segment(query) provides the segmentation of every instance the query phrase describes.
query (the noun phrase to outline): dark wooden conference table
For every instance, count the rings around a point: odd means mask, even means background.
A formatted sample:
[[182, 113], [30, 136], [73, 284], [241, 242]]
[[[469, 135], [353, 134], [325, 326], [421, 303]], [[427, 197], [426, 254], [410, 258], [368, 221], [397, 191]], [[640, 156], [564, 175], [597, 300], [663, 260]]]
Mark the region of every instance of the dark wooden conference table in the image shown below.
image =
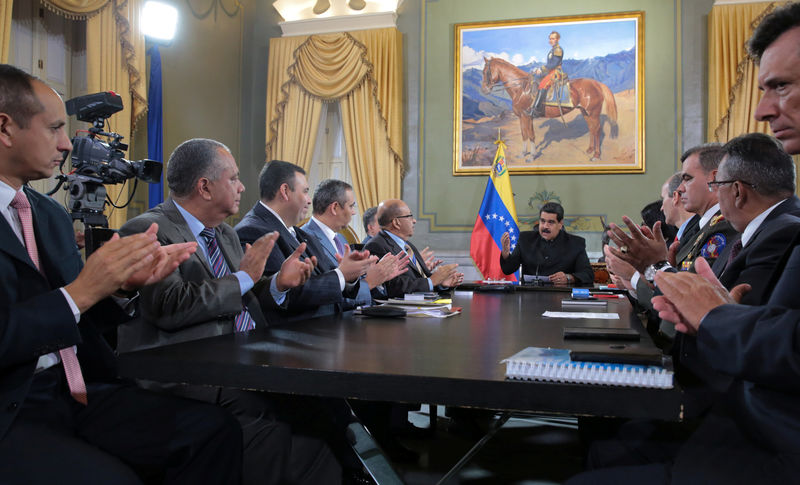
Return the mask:
[[[615, 342], [586, 342], [562, 339], [564, 326], [636, 327], [642, 335], [641, 342], [626, 344], [632, 350], [651, 350], [655, 347], [626, 299], [610, 301], [607, 309], [562, 307], [561, 302], [570, 293], [549, 291], [489, 292], [456, 292], [452, 304], [463, 308], [462, 314], [447, 318], [374, 318], [349, 314], [297, 322], [287, 326], [259, 329], [246, 333], [221, 336], [120, 355], [118, 368], [123, 377], [273, 391], [282, 393], [485, 408], [490, 409], [581, 416], [609, 416], [677, 421], [683, 419], [683, 393], [679, 386], [667, 390], [576, 384], [505, 380], [502, 360], [529, 346], [579, 349], [605, 347]], [[544, 318], [542, 314], [545, 310], [619, 312], [620, 320]]]

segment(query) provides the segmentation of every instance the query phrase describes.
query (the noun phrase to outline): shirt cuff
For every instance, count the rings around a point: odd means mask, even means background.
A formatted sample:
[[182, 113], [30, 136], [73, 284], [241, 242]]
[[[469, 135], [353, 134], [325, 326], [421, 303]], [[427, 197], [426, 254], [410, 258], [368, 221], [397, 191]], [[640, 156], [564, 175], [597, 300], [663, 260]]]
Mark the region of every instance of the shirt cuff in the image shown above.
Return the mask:
[[75, 318], [77, 324], [80, 320], [81, 315], [79, 310], [77, 306], [74, 301], [66, 290], [62, 287], [58, 289], [60, 290], [64, 296]]
[[243, 295], [254, 287], [254, 283], [251, 277], [245, 272], [241, 270], [233, 273], [236, 277], [239, 283], [240, 289], [240, 294]]
[[277, 289], [277, 272], [276, 275], [271, 278], [270, 287], [270, 293], [275, 302], [279, 305], [283, 303], [289, 290], [284, 291], [282, 292]]
[[429, 286], [429, 291], [433, 291], [434, 290], [434, 286], [431, 279], [430, 278], [426, 278], [427, 281]]
[[341, 271], [338, 267], [334, 269], [339, 279], [340, 287], [340, 291], [344, 291], [345, 289], [345, 283], [346, 285], [345, 279]]
[[638, 282], [642, 275], [637, 271], [631, 278], [630, 282], [632, 287], [635, 288], [638, 286]]

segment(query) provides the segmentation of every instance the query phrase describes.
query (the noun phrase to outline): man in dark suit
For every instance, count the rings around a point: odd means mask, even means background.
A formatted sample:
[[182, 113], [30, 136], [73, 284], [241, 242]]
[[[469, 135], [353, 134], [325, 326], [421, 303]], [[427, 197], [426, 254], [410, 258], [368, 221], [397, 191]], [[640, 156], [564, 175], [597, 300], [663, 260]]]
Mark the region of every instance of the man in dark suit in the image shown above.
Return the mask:
[[[276, 318], [291, 320], [329, 315], [351, 308], [348, 299], [360, 298], [362, 304], [370, 301], [368, 283], [361, 279], [364, 275], [396, 270], [394, 261], [388, 261], [375, 264], [377, 259], [362, 251], [346, 251], [343, 257], [338, 258], [323, 247], [317, 238], [296, 227], [303, 219], [311, 201], [308, 195], [309, 189], [304, 170], [298, 166], [284, 161], [274, 160], [264, 165], [259, 178], [261, 200], [247, 213], [235, 228], [243, 244], [255, 240], [268, 232], [277, 232], [279, 236], [265, 266], [265, 274], [273, 274], [303, 241], [307, 244], [302, 257], [316, 260], [316, 265], [312, 275], [306, 282], [290, 291], [288, 309], [276, 314]], [[351, 209], [343, 208], [338, 215], [352, 214]]]
[[505, 274], [511, 274], [518, 270], [521, 264], [523, 275], [547, 276], [551, 282], [557, 285], [591, 285], [594, 281], [594, 274], [585, 249], [585, 241], [582, 237], [567, 233], [563, 228], [564, 209], [559, 203], [548, 202], [541, 208], [537, 230], [520, 232], [518, 241], [512, 241], [512, 236], [505, 232], [501, 238], [502, 248], [500, 259], [501, 268]]
[[735, 229], [741, 233], [741, 238], [732, 244], [732, 251], [727, 259], [718, 259], [712, 267], [723, 285], [730, 289], [739, 284], [748, 283], [751, 288], [740, 303], [755, 305], [765, 304], [771, 292], [770, 277], [776, 269], [782, 256], [800, 231], [800, 218], [792, 214], [797, 212], [795, 192], [795, 169], [793, 160], [772, 137], [758, 133], [753, 133], [735, 138], [724, 145], [725, 154], [715, 180], [709, 184], [717, 191], [722, 213]]
[[[243, 332], [267, 325], [262, 308], [276, 308], [285, 302], [287, 291], [305, 281], [312, 272], [311, 263], [300, 261], [302, 244], [273, 277], [262, 278], [264, 265], [277, 237], [274, 233], [259, 238], [244, 253], [235, 231], [223, 222], [225, 218], [238, 212], [240, 194], [244, 189], [235, 160], [228, 149], [222, 143], [206, 139], [192, 139], [181, 144], [171, 154], [167, 167], [167, 182], [170, 189], [170, 199], [128, 222], [121, 229], [122, 233], [138, 233], [155, 222], [159, 225], [158, 240], [162, 245], [186, 241], [197, 242], [199, 250], [161, 282], [142, 290], [140, 299], [141, 317], [119, 333], [119, 345], [121, 350], [132, 350], [236, 332]], [[168, 386], [170, 392], [216, 404], [230, 411], [240, 422], [244, 435], [243, 483], [337, 483], [341, 478], [341, 470], [323, 441], [298, 434], [287, 424], [273, 416], [274, 404], [268, 394], [243, 390], [197, 386]]]
[[29, 181], [50, 177], [71, 145], [65, 131], [67, 118], [61, 97], [43, 83], [13, 66], [0, 65], [0, 213], [0, 305], [3, 315], [0, 348], [0, 404], [4, 410], [0, 419], [0, 481], [7, 483], [140, 483], [140, 479], [168, 483], [237, 483], [240, 477], [241, 433], [229, 414], [215, 407], [151, 393], [117, 380], [114, 355], [100, 334], [129, 317], [111, 297], [115, 293], [126, 302], [130, 291], [161, 279], [192, 253], [194, 243], [162, 247], [155, 242], [155, 225], [140, 235], [122, 238], [115, 236], [82, 263], [69, 215], [54, 200], [23, 186]]
[[408, 254], [411, 261], [408, 266], [409, 270], [385, 282], [384, 286], [389, 297], [402, 297], [407, 293], [433, 291], [457, 286], [463, 279], [463, 273], [456, 272], [457, 264], [438, 265], [432, 272], [427, 266], [424, 257], [409, 240], [413, 236], [416, 220], [405, 202], [398, 199], [391, 199], [380, 203], [378, 211], [378, 222], [382, 229], [364, 248], [372, 254], [382, 258], [387, 254], [398, 255], [402, 253]]

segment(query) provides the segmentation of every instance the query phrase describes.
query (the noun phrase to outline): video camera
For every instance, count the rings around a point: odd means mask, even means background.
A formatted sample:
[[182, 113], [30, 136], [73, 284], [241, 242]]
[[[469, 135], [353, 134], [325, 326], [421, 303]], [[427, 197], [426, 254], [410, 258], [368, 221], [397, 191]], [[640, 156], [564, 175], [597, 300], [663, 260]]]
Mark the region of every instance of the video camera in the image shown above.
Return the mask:
[[[104, 131], [105, 121], [113, 114], [123, 109], [122, 98], [111, 91], [86, 95], [71, 99], [66, 102], [66, 110], [69, 115], [76, 115], [78, 120], [92, 123], [87, 135], [74, 137], [72, 141], [73, 149], [71, 153], [72, 171], [63, 175], [63, 166], [69, 154], [65, 152], [61, 166], [62, 174], [56, 177], [59, 181], [57, 185], [48, 195], [54, 193], [65, 183], [70, 196], [69, 207], [73, 220], [78, 219], [88, 226], [108, 227], [108, 222], [103, 212], [107, 197], [106, 190], [103, 184], [112, 184], [123, 183], [129, 179], [134, 178], [150, 183], [160, 183], [162, 168], [162, 163], [154, 160], [129, 161], [124, 158], [124, 151], [128, 149], [128, 145], [121, 142], [123, 136], [116, 133]], [[100, 140], [98, 136], [107, 138], [108, 142]]]

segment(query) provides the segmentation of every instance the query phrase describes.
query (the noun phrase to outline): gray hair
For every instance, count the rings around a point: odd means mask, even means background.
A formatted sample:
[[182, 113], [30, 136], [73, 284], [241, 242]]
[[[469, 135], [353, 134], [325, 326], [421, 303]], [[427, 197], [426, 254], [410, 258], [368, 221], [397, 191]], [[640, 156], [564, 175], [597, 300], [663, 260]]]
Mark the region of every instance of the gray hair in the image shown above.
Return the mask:
[[780, 142], [771, 136], [759, 133], [751, 133], [734, 138], [727, 142], [723, 148], [727, 157], [724, 163], [724, 172], [725, 178], [749, 183], [757, 193], [773, 198], [783, 198], [790, 197], [795, 191], [796, 172], [793, 160], [790, 155], [786, 153]]
[[231, 153], [227, 146], [215, 140], [200, 138], [186, 140], [174, 149], [167, 163], [167, 184], [173, 196], [180, 198], [189, 196], [200, 178], [206, 178], [215, 182], [220, 176], [223, 168], [218, 162], [218, 150], [221, 149]]
[[682, 172], [677, 172], [668, 179], [667, 184], [667, 196], [670, 197], [674, 194], [682, 182]]
[[366, 231], [368, 231], [368, 227], [371, 223], [375, 222], [377, 225], [377, 217], [378, 207], [376, 206], [367, 209], [364, 213], [362, 217], [364, 229]]
[[333, 179], [328, 179], [321, 181], [314, 193], [312, 204], [314, 215], [323, 214], [332, 203], [337, 202], [344, 207], [347, 198], [346, 193], [347, 190], [352, 190], [352, 186], [344, 181]]
[[706, 143], [691, 148], [685, 151], [680, 158], [681, 163], [684, 163], [686, 159], [695, 154], [698, 154], [700, 165], [703, 171], [707, 174], [717, 169], [725, 153], [724, 153], [721, 143]]

